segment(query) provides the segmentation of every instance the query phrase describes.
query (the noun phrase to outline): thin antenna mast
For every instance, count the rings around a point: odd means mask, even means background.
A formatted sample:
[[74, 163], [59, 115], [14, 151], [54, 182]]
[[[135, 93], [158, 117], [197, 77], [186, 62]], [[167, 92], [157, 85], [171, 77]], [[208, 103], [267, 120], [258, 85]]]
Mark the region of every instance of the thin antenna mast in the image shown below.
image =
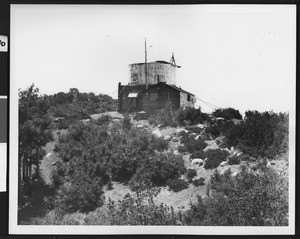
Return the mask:
[[147, 68], [147, 50], [146, 39], [148, 38], [145, 38], [145, 75], [146, 85], [146, 89], [148, 89], [148, 83]]

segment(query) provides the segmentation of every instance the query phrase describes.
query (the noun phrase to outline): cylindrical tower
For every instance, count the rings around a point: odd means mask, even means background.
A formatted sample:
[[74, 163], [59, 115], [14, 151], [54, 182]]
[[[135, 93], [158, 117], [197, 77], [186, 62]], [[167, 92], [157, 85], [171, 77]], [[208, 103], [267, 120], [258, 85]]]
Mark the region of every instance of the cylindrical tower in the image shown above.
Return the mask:
[[[151, 62], [147, 63], [147, 83], [150, 84], [156, 84], [160, 82], [163, 82], [170, 85], [176, 85], [176, 70], [177, 66], [171, 63], [164, 61], [153, 61], [155, 62]], [[130, 64], [129, 67], [130, 75], [129, 84], [132, 85], [142, 85], [146, 84], [146, 77], [145, 72], [146, 63], [137, 63], [135, 64]]]

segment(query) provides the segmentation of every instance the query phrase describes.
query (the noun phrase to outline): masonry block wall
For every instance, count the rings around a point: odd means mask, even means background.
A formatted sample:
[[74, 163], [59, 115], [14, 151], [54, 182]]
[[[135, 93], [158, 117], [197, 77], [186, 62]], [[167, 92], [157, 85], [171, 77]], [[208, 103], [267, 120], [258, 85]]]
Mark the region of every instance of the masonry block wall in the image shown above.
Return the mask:
[[[176, 85], [176, 66], [175, 66], [170, 63], [162, 61], [154, 61], [156, 62], [151, 62], [147, 63], [147, 68], [148, 84], [156, 84], [160, 82], [163, 82], [172, 85]], [[129, 80], [130, 84], [146, 84], [145, 70], [146, 64], [144, 63], [136, 63], [138, 64], [133, 64], [129, 65], [130, 74], [130, 78]]]

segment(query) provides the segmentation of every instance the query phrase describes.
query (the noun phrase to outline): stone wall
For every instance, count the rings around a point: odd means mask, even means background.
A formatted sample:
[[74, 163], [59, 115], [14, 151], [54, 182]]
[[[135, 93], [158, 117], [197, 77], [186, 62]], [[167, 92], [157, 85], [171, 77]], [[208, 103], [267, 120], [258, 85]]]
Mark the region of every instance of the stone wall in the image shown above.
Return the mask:
[[[185, 109], [187, 107], [194, 107], [196, 102], [196, 99], [194, 95], [193, 97], [193, 95], [182, 92], [180, 92], [180, 107], [184, 108]], [[188, 97], [189, 94], [189, 99]]]

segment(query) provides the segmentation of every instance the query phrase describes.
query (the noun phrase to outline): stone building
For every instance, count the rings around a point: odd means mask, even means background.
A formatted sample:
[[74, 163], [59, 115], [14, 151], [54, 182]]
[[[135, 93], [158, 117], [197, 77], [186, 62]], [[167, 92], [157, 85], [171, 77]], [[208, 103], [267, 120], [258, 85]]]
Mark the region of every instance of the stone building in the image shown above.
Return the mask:
[[129, 64], [130, 76], [128, 85], [122, 85], [119, 82], [118, 89], [119, 113], [126, 113], [144, 111], [147, 113], [154, 113], [164, 108], [166, 104], [171, 103], [174, 110], [181, 108], [194, 107], [196, 100], [195, 95], [184, 90], [176, 86], [176, 69], [181, 67], [175, 64], [175, 61], [173, 54], [170, 62], [162, 61], [157, 61], [146, 63]]

